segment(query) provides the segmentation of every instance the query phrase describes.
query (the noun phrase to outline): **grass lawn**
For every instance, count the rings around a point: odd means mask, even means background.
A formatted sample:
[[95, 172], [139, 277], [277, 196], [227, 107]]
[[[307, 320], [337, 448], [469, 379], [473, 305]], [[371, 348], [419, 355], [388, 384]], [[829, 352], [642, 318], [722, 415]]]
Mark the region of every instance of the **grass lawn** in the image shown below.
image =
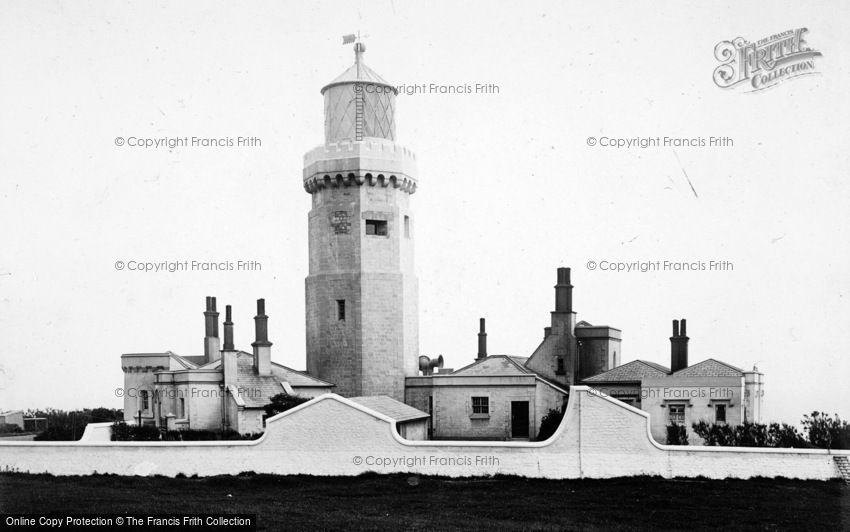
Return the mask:
[[73, 477], [0, 473], [0, 513], [61, 513], [178, 514], [227, 513], [256, 514], [261, 530], [375, 530], [480, 530], [635, 530], [639, 529], [738, 530], [850, 530], [850, 487], [839, 481], [753, 480], [666, 480], [655, 478], [627, 478], [604, 480], [542, 480], [507, 477], [488, 479], [457, 479], [370, 474], [357, 477], [327, 477], [250, 475], [204, 478], [123, 477], [104, 475]]

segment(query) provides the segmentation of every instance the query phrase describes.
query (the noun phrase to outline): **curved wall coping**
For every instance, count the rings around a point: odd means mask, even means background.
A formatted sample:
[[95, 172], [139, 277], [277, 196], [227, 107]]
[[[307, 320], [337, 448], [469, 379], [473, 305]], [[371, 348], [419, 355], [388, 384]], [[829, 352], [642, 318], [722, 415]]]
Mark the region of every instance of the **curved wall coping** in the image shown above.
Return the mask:
[[654, 440], [650, 431], [650, 415], [646, 412], [595, 391], [589, 386], [572, 386], [569, 400], [564, 418], [554, 434], [548, 440], [537, 442], [476, 441], [448, 440], [407, 440], [400, 436], [396, 423], [392, 418], [335, 394], [324, 394], [298, 406], [269, 418], [265, 433], [256, 440], [145, 442], [85, 441], [86, 432], [112, 424], [108, 422], [91, 424], [86, 428], [82, 441], [0, 441], [0, 449], [8, 447], [100, 447], [143, 448], [242, 448], [262, 445], [276, 429], [276, 422], [324, 401], [336, 401], [386, 423], [392, 438], [399, 444], [413, 449], [426, 447], [435, 448], [446, 448], [537, 449], [551, 446], [567, 434], [579, 430], [580, 401], [589, 399], [606, 401], [644, 419], [646, 438], [651, 445], [662, 452], [684, 453], [734, 453], [808, 455], [838, 455], [850, 456], [850, 450], [746, 447], [696, 446], [678, 446], [661, 444]]

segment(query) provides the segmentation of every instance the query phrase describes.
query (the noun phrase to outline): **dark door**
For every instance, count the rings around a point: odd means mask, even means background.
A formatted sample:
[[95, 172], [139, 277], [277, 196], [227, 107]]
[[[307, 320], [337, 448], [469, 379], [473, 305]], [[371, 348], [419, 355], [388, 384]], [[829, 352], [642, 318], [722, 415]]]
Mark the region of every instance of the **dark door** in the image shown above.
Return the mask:
[[529, 438], [529, 401], [511, 401], [511, 412], [512, 438]]

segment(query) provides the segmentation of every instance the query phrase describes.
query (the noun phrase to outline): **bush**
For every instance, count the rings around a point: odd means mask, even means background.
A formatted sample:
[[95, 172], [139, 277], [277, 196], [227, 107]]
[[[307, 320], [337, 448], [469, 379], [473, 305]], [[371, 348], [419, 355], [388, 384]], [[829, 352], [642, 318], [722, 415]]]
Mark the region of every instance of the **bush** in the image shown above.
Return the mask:
[[123, 419], [123, 411], [119, 409], [99, 408], [68, 411], [55, 409], [37, 410], [29, 410], [25, 413], [25, 417], [36, 417], [47, 418], [47, 429], [36, 436], [34, 440], [45, 441], [75, 441], [81, 438], [87, 424], [99, 422], [116, 421]]
[[542, 418], [539, 432], [535, 441], [544, 441], [551, 437], [556, 431], [560, 425], [564, 414], [564, 409], [553, 408], [548, 411], [546, 415]]
[[768, 426], [763, 424], [749, 422], [745, 422], [733, 428], [733, 445], [737, 446], [752, 447], [767, 447], [769, 440]]
[[310, 398], [294, 395], [290, 395], [286, 393], [280, 393], [270, 398], [270, 403], [265, 406], [265, 412], [266, 418], [270, 417], [293, 408], [310, 400]]
[[692, 424], [693, 432], [702, 439], [705, 445], [710, 446], [733, 446], [736, 444], [735, 433], [731, 426], [724, 424], [709, 423], [705, 421], [702, 421]]
[[810, 446], [802, 435], [798, 431], [796, 427], [786, 424], [770, 423], [768, 431], [768, 447], [789, 448], [805, 448]]
[[19, 425], [15, 424], [10, 424], [2, 423], [0, 426], [0, 433], [19, 433], [24, 431]]
[[667, 439], [666, 443], [669, 445], [688, 445], [688, 436], [686, 428], [684, 425], [677, 425], [675, 422], [667, 426]]
[[255, 433], [243, 435], [233, 430], [220, 431], [206, 430], [187, 430], [163, 431], [155, 426], [147, 425], [140, 426], [130, 425], [122, 421], [112, 425], [112, 431], [111, 440], [116, 441], [217, 441], [244, 440], [252, 440], [260, 437], [263, 433]]
[[850, 449], [850, 424], [846, 421], [841, 420], [837, 413], [834, 418], [824, 413], [815, 411], [810, 415], [804, 416], [802, 423], [809, 443], [816, 447], [828, 449]]
[[131, 431], [133, 427], [129, 426], [126, 422], [121, 421], [114, 423], [111, 427], [111, 441], [131, 441], [132, 439]]
[[113, 424], [111, 428], [111, 441], [157, 441], [161, 439], [160, 435], [160, 431], [157, 427], [150, 425], [144, 425], [140, 426], [134, 425], [129, 425], [122, 421]]

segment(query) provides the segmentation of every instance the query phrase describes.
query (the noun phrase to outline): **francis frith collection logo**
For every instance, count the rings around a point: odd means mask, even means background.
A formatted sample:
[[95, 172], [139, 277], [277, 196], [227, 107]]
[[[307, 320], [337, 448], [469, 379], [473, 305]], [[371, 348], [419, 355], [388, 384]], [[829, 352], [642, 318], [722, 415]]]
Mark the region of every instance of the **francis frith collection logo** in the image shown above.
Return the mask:
[[716, 85], [722, 88], [734, 88], [743, 87], [744, 92], [751, 92], [771, 88], [785, 81], [807, 75], [816, 74], [815, 58], [823, 56], [820, 52], [809, 47], [806, 41], [807, 27], [789, 30], [752, 42], [740, 37], [718, 43], [714, 50], [715, 58], [722, 63], [714, 69], [713, 78]]

